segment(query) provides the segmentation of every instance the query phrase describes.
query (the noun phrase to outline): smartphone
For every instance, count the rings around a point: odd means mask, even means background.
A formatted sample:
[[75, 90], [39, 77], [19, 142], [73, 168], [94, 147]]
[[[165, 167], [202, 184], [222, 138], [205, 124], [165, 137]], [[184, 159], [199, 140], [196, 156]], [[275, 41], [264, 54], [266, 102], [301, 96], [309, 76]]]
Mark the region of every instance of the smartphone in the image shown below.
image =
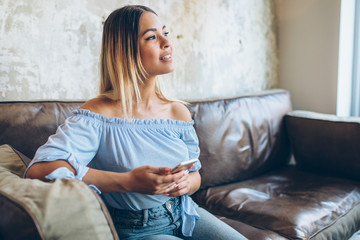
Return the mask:
[[180, 163], [171, 170], [171, 173], [176, 173], [182, 170], [185, 170], [191, 168], [192, 166], [198, 159], [191, 159], [193, 160], [184, 161]]

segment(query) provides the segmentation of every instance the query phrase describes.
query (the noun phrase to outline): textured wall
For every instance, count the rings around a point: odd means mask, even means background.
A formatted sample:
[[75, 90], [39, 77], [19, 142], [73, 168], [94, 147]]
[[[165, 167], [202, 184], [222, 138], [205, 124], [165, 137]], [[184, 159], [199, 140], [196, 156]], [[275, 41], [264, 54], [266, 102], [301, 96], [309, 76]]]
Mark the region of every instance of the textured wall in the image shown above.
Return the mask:
[[98, 63], [100, 47], [102, 22], [111, 11], [126, 4], [143, 4], [152, 7], [168, 27], [175, 49], [176, 71], [161, 78], [171, 96], [186, 100], [195, 100], [236, 96], [245, 92], [259, 91], [277, 86], [277, 52], [274, 2], [269, 0], [162, 0], [143, 1], [105, 0], [100, 1], [92, 0], [19, 0], [15, 1], [0, 0], [0, 100], [68, 99], [86, 99], [96, 96], [98, 87]]

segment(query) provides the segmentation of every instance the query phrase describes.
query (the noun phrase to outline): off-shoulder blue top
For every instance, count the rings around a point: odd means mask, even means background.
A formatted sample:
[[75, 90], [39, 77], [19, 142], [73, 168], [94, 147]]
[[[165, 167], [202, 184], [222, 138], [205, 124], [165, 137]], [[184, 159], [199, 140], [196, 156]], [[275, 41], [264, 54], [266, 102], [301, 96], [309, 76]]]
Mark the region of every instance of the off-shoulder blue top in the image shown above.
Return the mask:
[[[146, 165], [150, 165], [158, 167], [173, 167], [183, 161], [199, 157], [199, 148], [197, 135], [193, 126], [194, 122], [188, 122], [169, 119], [139, 119], [129, 120], [115, 117], [111, 118], [83, 109], [73, 110], [73, 115], [66, 119], [65, 123], [59, 126], [56, 133], [48, 138], [47, 143], [38, 149], [29, 167], [36, 162], [47, 161], [52, 161], [60, 159], [68, 161], [76, 170], [76, 177], [67, 168], [59, 168], [46, 177], [50, 180], [63, 177], [82, 179], [90, 167], [96, 169], [117, 172], [128, 172], [135, 168]], [[103, 193], [102, 197], [105, 203], [112, 207], [121, 209], [136, 210], [152, 208], [163, 204], [170, 198], [163, 195], [149, 195], [133, 192], [115, 193]], [[183, 216], [183, 233], [186, 237], [191, 235], [195, 222], [198, 216], [188, 196], [184, 194], [182, 198]], [[197, 171], [202, 167], [198, 160], [190, 171]]]

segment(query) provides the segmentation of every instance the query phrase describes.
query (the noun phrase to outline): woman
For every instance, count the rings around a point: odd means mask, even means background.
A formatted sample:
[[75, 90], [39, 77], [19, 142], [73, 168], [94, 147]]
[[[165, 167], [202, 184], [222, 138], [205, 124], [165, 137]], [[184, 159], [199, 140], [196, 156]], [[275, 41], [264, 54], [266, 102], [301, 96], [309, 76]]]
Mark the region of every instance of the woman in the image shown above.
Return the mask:
[[120, 239], [177, 239], [191, 236], [195, 239], [244, 239], [240, 234], [204, 210], [196, 206], [188, 196], [198, 190], [201, 180], [199, 172], [201, 165], [198, 160], [191, 169], [171, 174], [171, 168], [183, 161], [199, 157], [198, 141], [189, 111], [181, 102], [170, 100], [163, 95], [157, 83], [157, 75], [173, 72], [172, 48], [166, 29], [154, 11], [146, 7], [137, 5], [123, 7], [111, 13], [104, 24], [101, 57], [101, 74], [100, 95], [84, 104], [59, 127], [55, 135], [49, 137], [47, 143], [39, 148], [25, 176], [49, 181], [64, 177], [79, 179], [90, 185], [99, 192], [107, 205], [115, 224]]

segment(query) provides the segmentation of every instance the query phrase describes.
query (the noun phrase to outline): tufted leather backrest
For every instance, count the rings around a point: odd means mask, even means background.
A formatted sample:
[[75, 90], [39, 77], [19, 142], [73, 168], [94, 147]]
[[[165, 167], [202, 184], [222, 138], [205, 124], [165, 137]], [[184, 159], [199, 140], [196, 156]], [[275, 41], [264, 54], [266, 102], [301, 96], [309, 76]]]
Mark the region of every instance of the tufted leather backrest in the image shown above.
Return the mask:
[[201, 188], [220, 185], [238, 181], [249, 178], [280, 167], [288, 163], [290, 159], [290, 147], [286, 132], [284, 121], [284, 117], [291, 109], [291, 105], [289, 93], [283, 90], [273, 90], [262, 93], [244, 96], [226, 100], [220, 100], [192, 103], [190, 108], [195, 124], [195, 128], [199, 138], [201, 151], [200, 158], [202, 165], [200, 172], [202, 177], [202, 183]]
[[[282, 90], [272, 90], [258, 94], [246, 95], [231, 99], [200, 102], [192, 103], [189, 108], [195, 122], [195, 126], [199, 139], [201, 152], [200, 159], [202, 163], [201, 173], [202, 177], [202, 188], [238, 181], [258, 175], [286, 164], [290, 158], [290, 148], [284, 125], [284, 115], [291, 110], [291, 106], [289, 92]], [[83, 102], [38, 101], [40, 102], [0, 102], [0, 145], [7, 143], [31, 159], [33, 157], [38, 147], [45, 143], [50, 135], [56, 132], [57, 127], [64, 122], [67, 117], [71, 115], [71, 111], [79, 107]]]
[[32, 159], [37, 149], [37, 148], [44, 144], [47, 140], [49, 136], [55, 133], [58, 126], [64, 122], [67, 117], [71, 115], [71, 111], [79, 107], [83, 102], [71, 102], [49, 101], [40, 101], [38, 102], [0, 102], [0, 145], [4, 144], [8, 144], [16, 149], [28, 157]]

